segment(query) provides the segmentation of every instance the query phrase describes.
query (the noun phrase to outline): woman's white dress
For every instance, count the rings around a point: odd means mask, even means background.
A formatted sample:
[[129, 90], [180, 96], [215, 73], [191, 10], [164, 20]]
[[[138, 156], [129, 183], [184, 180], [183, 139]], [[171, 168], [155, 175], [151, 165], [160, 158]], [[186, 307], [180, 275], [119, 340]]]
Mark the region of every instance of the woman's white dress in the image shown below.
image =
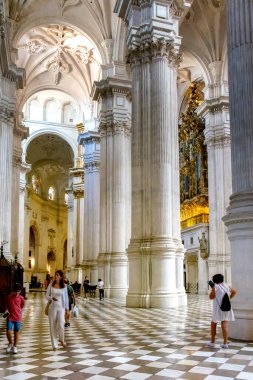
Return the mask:
[[233, 321], [235, 320], [233, 311], [231, 306], [231, 310], [226, 312], [221, 310], [220, 307], [223, 297], [226, 291], [227, 292], [229, 296], [229, 298], [231, 293], [230, 286], [224, 283], [220, 283], [222, 284], [215, 284], [215, 293], [216, 295], [214, 301], [213, 299], [213, 303], [212, 322], [217, 323], [223, 321]]

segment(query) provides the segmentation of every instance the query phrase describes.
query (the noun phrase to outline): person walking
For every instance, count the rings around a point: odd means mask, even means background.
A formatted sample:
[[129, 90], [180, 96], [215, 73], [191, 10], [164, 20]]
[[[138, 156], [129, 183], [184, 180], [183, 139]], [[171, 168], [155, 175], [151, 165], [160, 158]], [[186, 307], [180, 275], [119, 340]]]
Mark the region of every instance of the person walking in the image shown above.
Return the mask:
[[104, 300], [104, 281], [103, 283], [102, 279], [98, 279], [98, 286], [99, 292], [99, 296], [100, 302], [103, 298]]
[[75, 305], [75, 294], [72, 286], [69, 285], [69, 281], [67, 280], [64, 281], [64, 282], [67, 287], [68, 296], [69, 306], [69, 310], [66, 310], [65, 313], [65, 327], [71, 326], [69, 321], [70, 317], [70, 312], [72, 308], [72, 305]]
[[224, 276], [221, 274], [217, 274], [213, 276], [213, 281], [209, 281], [209, 285], [211, 286], [211, 291], [209, 297], [213, 302], [213, 306], [211, 326], [211, 341], [206, 344], [210, 347], [215, 347], [215, 341], [216, 335], [217, 323], [221, 323], [222, 332], [223, 336], [223, 344], [221, 344], [221, 347], [227, 349], [228, 347], [228, 321], [234, 321], [234, 314], [232, 308], [228, 311], [221, 310], [222, 301], [225, 294], [227, 294], [231, 300], [236, 294], [236, 290], [230, 286], [224, 283]]
[[90, 286], [90, 283], [88, 278], [89, 277], [85, 276], [85, 279], [83, 283], [84, 292], [84, 296], [87, 301], [89, 297]]
[[51, 301], [49, 308], [48, 314], [51, 339], [53, 350], [57, 350], [59, 342], [64, 348], [66, 345], [64, 339], [65, 312], [69, 309], [69, 300], [68, 296], [67, 287], [64, 283], [63, 274], [62, 270], [57, 270], [55, 274], [53, 282], [48, 287], [46, 293], [46, 297], [48, 301]]
[[[19, 333], [21, 329], [22, 311], [24, 307], [25, 303], [24, 297], [20, 294], [22, 289], [21, 284], [15, 284], [13, 292], [7, 296], [4, 315], [7, 319], [7, 336], [8, 342], [7, 353], [17, 354], [18, 350], [17, 346], [19, 341]], [[12, 337], [13, 334], [14, 329], [14, 341]]]

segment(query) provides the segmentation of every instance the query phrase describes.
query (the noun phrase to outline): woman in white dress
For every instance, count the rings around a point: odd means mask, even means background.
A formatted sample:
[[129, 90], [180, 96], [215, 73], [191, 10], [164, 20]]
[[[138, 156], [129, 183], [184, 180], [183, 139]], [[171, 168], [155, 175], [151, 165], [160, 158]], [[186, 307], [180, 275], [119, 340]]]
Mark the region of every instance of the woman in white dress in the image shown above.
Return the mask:
[[59, 342], [64, 348], [66, 345], [64, 338], [65, 311], [69, 309], [69, 305], [67, 288], [64, 283], [63, 276], [63, 272], [60, 270], [56, 271], [53, 283], [49, 285], [47, 289], [46, 296], [47, 300], [51, 302], [48, 313], [49, 321], [50, 332], [53, 350], [57, 350]]
[[208, 282], [212, 289], [208, 297], [213, 301], [213, 308], [211, 326], [211, 342], [207, 343], [209, 347], [215, 347], [216, 328], [218, 322], [221, 322], [221, 325], [224, 342], [221, 345], [222, 348], [228, 348], [228, 321], [234, 321], [234, 314], [231, 306], [230, 311], [222, 311], [220, 307], [225, 293], [227, 293], [230, 299], [234, 297], [237, 291], [230, 286], [224, 283], [224, 276], [221, 274], [217, 274], [213, 276], [213, 281]]

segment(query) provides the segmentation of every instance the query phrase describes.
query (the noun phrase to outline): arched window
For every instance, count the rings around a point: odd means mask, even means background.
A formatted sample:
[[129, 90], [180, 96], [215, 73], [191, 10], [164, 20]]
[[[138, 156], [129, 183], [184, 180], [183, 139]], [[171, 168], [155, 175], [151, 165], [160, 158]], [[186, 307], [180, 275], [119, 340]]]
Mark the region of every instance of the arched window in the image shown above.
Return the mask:
[[51, 186], [50, 186], [48, 192], [48, 200], [55, 200], [55, 194], [56, 196], [55, 189]]
[[35, 120], [42, 121], [43, 119], [43, 110], [42, 106], [37, 99], [33, 99], [30, 103], [30, 105], [29, 116], [28, 116], [30, 120]]
[[63, 109], [63, 123], [66, 124], [74, 124], [76, 120], [76, 111], [72, 104], [66, 104]]
[[59, 106], [58, 106], [56, 101], [54, 100], [48, 100], [45, 106], [45, 120], [51, 122], [55, 122], [59, 123], [61, 121], [60, 118], [60, 113]]

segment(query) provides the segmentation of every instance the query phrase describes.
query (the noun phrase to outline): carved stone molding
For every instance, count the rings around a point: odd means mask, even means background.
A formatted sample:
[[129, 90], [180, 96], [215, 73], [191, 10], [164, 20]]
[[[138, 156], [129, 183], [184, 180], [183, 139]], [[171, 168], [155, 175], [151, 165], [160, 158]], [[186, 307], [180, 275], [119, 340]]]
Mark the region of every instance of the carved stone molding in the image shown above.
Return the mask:
[[153, 39], [149, 41], [142, 42], [138, 45], [132, 46], [129, 47], [129, 51], [127, 59], [127, 62], [131, 64], [142, 63], [146, 63], [150, 62], [154, 59], [159, 58], [168, 60], [169, 65], [178, 68], [178, 67], [182, 61], [182, 54], [175, 49], [175, 45], [173, 40], [167, 40], [163, 38], [159, 39]]
[[206, 136], [205, 140], [208, 148], [219, 148], [230, 147], [231, 145], [231, 140], [230, 136], [226, 135], [225, 136], [211, 137]]
[[123, 134], [127, 137], [131, 137], [131, 128], [130, 123], [124, 122], [112, 121], [114, 122], [105, 123], [101, 122], [99, 126], [99, 131], [101, 138], [108, 136], [112, 136], [116, 134]]

